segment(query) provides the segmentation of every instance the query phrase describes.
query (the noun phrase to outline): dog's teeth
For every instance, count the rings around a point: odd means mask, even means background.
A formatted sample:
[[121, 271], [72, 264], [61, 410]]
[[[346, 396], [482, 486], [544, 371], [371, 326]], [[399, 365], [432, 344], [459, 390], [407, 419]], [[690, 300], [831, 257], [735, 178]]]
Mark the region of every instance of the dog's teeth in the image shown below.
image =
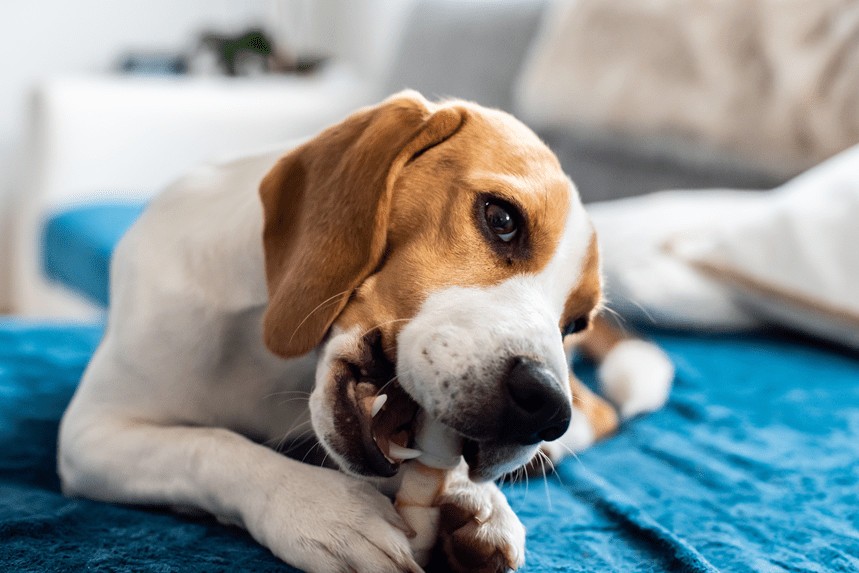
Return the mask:
[[389, 450], [388, 455], [393, 458], [400, 460], [408, 460], [416, 458], [424, 454], [422, 451], [401, 446], [393, 442], [389, 443]]
[[372, 404], [371, 409], [371, 416], [374, 417], [377, 415], [387, 401], [388, 397], [385, 393], [380, 395], [376, 396]]

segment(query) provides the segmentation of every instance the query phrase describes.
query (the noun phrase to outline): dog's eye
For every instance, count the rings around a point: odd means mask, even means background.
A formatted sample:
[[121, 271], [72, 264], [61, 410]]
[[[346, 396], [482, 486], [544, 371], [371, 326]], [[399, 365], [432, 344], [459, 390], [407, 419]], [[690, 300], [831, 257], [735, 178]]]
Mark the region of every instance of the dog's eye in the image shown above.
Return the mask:
[[569, 335], [577, 333], [587, 328], [589, 324], [589, 316], [581, 316], [570, 322], [565, 325], [562, 329], [562, 336], [565, 337]]
[[517, 222], [513, 214], [506, 208], [500, 204], [488, 200], [485, 205], [485, 215], [486, 221], [490, 229], [504, 242], [510, 242], [516, 235], [518, 231], [518, 227]]

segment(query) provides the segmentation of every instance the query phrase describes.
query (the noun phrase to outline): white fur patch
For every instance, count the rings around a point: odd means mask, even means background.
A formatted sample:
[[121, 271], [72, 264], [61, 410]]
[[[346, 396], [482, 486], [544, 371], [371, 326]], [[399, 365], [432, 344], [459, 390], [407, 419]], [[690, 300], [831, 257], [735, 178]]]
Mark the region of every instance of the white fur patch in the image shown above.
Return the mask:
[[624, 340], [617, 344], [607, 355], [600, 366], [598, 372], [601, 390], [618, 408], [622, 418], [629, 418], [639, 414], [656, 410], [663, 406], [667, 400], [674, 377], [674, 367], [667, 355], [655, 345], [641, 340]]
[[537, 275], [540, 283], [551, 301], [554, 311], [559, 319], [563, 311], [567, 296], [572, 288], [580, 279], [584, 262], [593, 233], [593, 227], [582, 204], [577, 190], [570, 180], [569, 184], [570, 198], [570, 206], [563, 233], [554, 254], [544, 269]]

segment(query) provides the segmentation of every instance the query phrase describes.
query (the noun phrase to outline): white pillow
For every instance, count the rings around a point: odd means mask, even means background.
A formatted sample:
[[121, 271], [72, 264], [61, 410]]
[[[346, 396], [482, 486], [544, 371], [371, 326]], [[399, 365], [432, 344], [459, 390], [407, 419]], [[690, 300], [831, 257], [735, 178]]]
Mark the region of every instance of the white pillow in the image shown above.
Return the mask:
[[608, 309], [620, 313], [624, 320], [667, 328], [727, 331], [745, 330], [760, 324], [733, 300], [728, 289], [667, 251], [666, 245], [679, 236], [700, 232], [702, 228], [728, 227], [736, 222], [738, 215], [752, 212], [766, 203], [766, 194], [761, 192], [718, 190], [703, 191], [666, 191], [638, 197], [588, 204], [588, 209], [598, 233]]
[[816, 167], [766, 196], [762, 204], [743, 214], [731, 225], [703, 225], [697, 231], [676, 236], [670, 243], [672, 252], [728, 289], [737, 303], [762, 319], [775, 322], [859, 349], [859, 145]]

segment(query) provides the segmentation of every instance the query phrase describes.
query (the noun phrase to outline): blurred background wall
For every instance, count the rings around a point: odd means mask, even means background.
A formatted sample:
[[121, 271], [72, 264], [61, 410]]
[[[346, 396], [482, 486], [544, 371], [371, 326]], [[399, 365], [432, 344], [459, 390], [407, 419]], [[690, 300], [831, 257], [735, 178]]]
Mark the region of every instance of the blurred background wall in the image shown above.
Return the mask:
[[[0, 22], [0, 53], [4, 54], [0, 100], [0, 177], [9, 174], [9, 167], [24, 133], [27, 100], [32, 87], [38, 80], [53, 76], [89, 73], [106, 73], [116, 64], [120, 53], [139, 48], [167, 52], [185, 48], [201, 28], [209, 27], [234, 31], [263, 20], [272, 9], [272, 2], [261, 1], [199, 0], [132, 0], [120, 2], [105, 0], [81, 0], [74, 2], [59, 0], [41, 0], [37, 2], [10, 2], [5, 4]], [[3, 181], [3, 189], [8, 191], [9, 181]]]
[[171, 54], [190, 50], [203, 30], [232, 34], [260, 25], [287, 48], [325, 56], [350, 64], [370, 78], [382, 74], [392, 54], [391, 45], [396, 38], [397, 22], [409, 8], [411, 1], [391, 2], [372, 0], [128, 0], [120, 2], [108, 0], [39, 0], [32, 2], [5, 2], [0, 19], [0, 53], [3, 59], [0, 69], [0, 239], [0, 309], [9, 308], [11, 227], [18, 212], [16, 203], [21, 190], [27, 187], [25, 166], [30, 152], [32, 100], [35, 86], [46, 80], [65, 77], [99, 77], [114, 71], [123, 55], [135, 52]]
[[[0, 6], [0, 306], [0, 310], [39, 316], [80, 316], [108, 305], [107, 277], [111, 248], [153, 195], [196, 165], [277, 144], [282, 150], [363, 106], [407, 87], [432, 98], [459, 97], [514, 113], [547, 141], [587, 203], [611, 202], [662, 190], [769, 189], [859, 141], [859, 3], [854, 0], [727, 0], [717, 3], [704, 0], [237, 0], [33, 0]], [[663, 244], [655, 238], [647, 243], [655, 257]], [[654, 202], [654, 215], [670, 212]]]
[[35, 2], [6, 2], [0, 20], [0, 53], [3, 57], [0, 85], [0, 212], [0, 282], [0, 292], [8, 289], [9, 228], [15, 213], [12, 203], [16, 187], [23, 185], [21, 170], [15, 167], [25, 160], [29, 101], [34, 85], [40, 80], [59, 75], [107, 73], [116, 63], [120, 53], [137, 48], [168, 51], [182, 49], [200, 28], [210, 26], [232, 31], [262, 19], [271, 2], [260, 1], [198, 0], [133, 0], [118, 2], [103, 0], [81, 0], [74, 2], [59, 0], [42, 0]]

